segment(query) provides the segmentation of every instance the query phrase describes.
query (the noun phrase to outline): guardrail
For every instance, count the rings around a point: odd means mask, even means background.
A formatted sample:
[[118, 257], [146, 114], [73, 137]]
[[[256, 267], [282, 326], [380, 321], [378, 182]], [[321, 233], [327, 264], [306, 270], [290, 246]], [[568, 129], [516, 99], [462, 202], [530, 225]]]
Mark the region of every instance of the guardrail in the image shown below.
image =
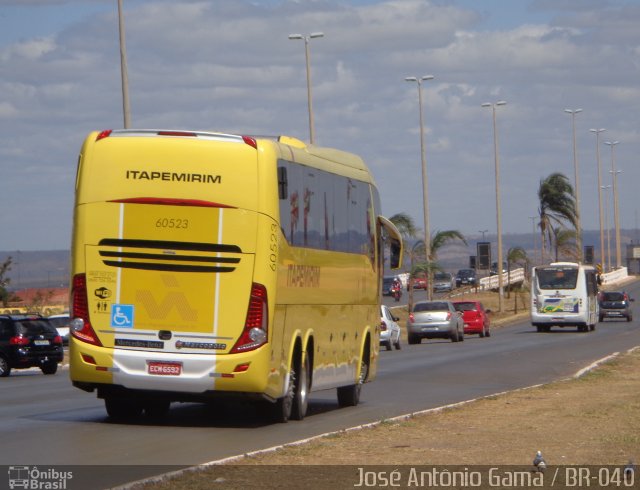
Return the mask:
[[[502, 274], [503, 278], [503, 285], [514, 284], [523, 282], [525, 279], [525, 272], [524, 268], [518, 268]], [[486, 277], [480, 279], [479, 284], [479, 289], [484, 291], [485, 290], [491, 290], [499, 288], [499, 275], [494, 275]]]
[[622, 280], [628, 277], [628, 270], [625, 266], [610, 272], [601, 274], [601, 281], [603, 285], [614, 283]]

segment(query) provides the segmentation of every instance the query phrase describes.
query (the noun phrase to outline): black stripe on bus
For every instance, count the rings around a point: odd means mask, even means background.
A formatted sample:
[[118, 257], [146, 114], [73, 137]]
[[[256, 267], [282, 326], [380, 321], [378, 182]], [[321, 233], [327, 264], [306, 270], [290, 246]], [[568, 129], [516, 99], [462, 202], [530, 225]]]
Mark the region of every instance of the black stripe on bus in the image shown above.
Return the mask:
[[225, 257], [193, 256], [176, 255], [154, 254], [132, 252], [100, 251], [99, 254], [104, 257], [114, 257], [140, 259], [157, 259], [167, 261], [181, 261], [200, 262], [223, 263], [239, 263], [241, 258]]
[[185, 272], [208, 273], [223, 273], [235, 271], [234, 267], [201, 266], [195, 265], [170, 264], [139, 262], [125, 262], [104, 260], [103, 263], [108, 266], [132, 269], [164, 271], [173, 272]]
[[100, 240], [99, 245], [104, 246], [143, 248], [182, 250], [210, 252], [242, 253], [242, 249], [235, 245], [217, 244], [190, 242], [164, 241], [155, 240], [133, 239], [119, 239], [107, 238]]

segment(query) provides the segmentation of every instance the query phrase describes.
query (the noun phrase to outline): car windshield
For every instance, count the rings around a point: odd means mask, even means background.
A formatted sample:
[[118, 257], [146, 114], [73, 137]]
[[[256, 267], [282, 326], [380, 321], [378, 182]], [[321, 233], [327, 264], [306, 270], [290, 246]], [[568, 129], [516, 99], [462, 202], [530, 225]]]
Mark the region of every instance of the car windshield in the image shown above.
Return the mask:
[[603, 293], [603, 300], [606, 301], [623, 301], [625, 300], [624, 293], [618, 292], [607, 292]]
[[577, 284], [578, 272], [578, 268], [563, 268], [549, 267], [547, 268], [537, 269], [536, 273], [537, 277], [538, 285], [541, 289], [575, 289]]
[[47, 320], [22, 320], [16, 322], [17, 330], [17, 334], [22, 334], [27, 336], [31, 336], [47, 334], [57, 334], [57, 333]]
[[432, 302], [430, 303], [419, 303], [415, 304], [413, 312], [432, 311], [449, 311], [448, 303], [444, 302]]
[[474, 272], [473, 270], [461, 270], [456, 274], [460, 277], [468, 277], [473, 276]]
[[438, 272], [434, 274], [434, 279], [437, 280], [445, 280], [449, 279], [449, 275], [446, 273], [440, 272]]
[[461, 312], [468, 311], [474, 311], [476, 308], [476, 304], [472, 302], [461, 302], [459, 303], [454, 303], [454, 308], [458, 311], [463, 311]]

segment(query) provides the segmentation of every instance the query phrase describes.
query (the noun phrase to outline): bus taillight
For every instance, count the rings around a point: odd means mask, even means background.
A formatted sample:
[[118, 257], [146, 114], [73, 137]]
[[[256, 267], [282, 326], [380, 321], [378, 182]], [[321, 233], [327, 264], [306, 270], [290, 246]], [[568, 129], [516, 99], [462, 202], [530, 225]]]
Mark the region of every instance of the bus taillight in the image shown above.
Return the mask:
[[82, 341], [98, 346], [102, 345], [91, 325], [89, 317], [89, 312], [86, 285], [86, 274], [76, 274], [73, 279], [73, 286], [71, 294], [72, 308], [70, 327], [71, 334], [76, 338]]
[[249, 351], [259, 347], [267, 342], [268, 334], [268, 305], [267, 292], [265, 286], [257, 283], [253, 283], [252, 287], [245, 324], [243, 331], [235, 346], [231, 349], [231, 353], [235, 353]]

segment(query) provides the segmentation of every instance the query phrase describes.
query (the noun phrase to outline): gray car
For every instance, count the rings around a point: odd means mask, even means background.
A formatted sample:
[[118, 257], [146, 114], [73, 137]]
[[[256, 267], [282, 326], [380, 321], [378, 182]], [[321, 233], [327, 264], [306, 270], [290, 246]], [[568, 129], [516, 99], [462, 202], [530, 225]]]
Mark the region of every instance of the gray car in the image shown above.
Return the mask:
[[464, 341], [464, 324], [461, 313], [455, 310], [451, 301], [423, 301], [415, 303], [407, 321], [408, 343], [413, 344], [420, 343], [423, 338], [448, 338], [453, 342]]
[[605, 318], [624, 318], [628, 322], [632, 321], [631, 302], [635, 300], [630, 298], [626, 292], [622, 291], [605, 291], [600, 293], [599, 298], [599, 321], [603, 322]]
[[434, 274], [433, 285], [433, 290], [436, 292], [449, 292], [453, 290], [455, 286], [455, 280], [453, 275], [449, 273], [445, 272], [437, 272]]

